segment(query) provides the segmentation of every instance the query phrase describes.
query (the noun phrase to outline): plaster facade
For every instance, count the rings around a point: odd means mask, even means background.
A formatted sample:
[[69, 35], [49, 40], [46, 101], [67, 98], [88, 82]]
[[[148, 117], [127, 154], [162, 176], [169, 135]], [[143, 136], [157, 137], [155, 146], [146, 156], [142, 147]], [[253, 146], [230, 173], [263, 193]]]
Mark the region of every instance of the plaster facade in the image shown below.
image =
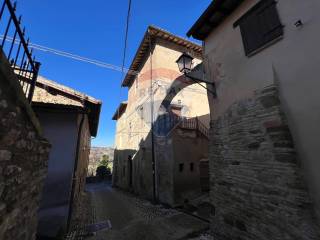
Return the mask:
[[[82, 114], [76, 113], [68, 113], [64, 111], [54, 113], [36, 109], [38, 117], [43, 127], [44, 134], [51, 143], [52, 147], [49, 158], [48, 171], [43, 191], [39, 213], [39, 221], [38, 234], [44, 236], [55, 237], [60, 233], [67, 230], [71, 204], [76, 208], [81, 193], [84, 189], [90, 143], [90, 133], [88, 129], [88, 120], [85, 116], [84, 124], [80, 127], [80, 123], [82, 118]], [[72, 195], [73, 179], [76, 179], [74, 193]], [[78, 136], [81, 140], [81, 147], [77, 149]], [[79, 129], [81, 129], [81, 138], [78, 134]], [[76, 175], [73, 174], [76, 167]]]
[[[234, 23], [260, 1], [254, 0], [245, 0], [204, 39], [204, 62], [207, 78], [216, 84], [217, 98], [209, 98], [211, 118], [210, 158], [211, 192], [212, 201], [216, 208], [216, 212], [212, 219], [212, 227], [217, 239], [233, 238], [245, 239], [319, 239], [319, 195], [320, 191], [319, 166], [319, 143], [320, 130], [317, 126], [320, 118], [319, 106], [320, 100], [315, 90], [319, 87], [318, 75], [316, 70], [320, 59], [316, 50], [320, 37], [319, 31], [320, 19], [318, 12], [320, 5], [319, 1], [313, 0], [304, 1], [292, 0], [283, 0], [275, 2], [284, 31], [283, 37], [249, 57], [245, 55], [243, 41], [239, 27], [233, 27]], [[285, 132], [278, 133], [278, 140], [271, 145], [264, 143], [265, 136], [260, 135], [262, 141], [250, 146], [251, 126], [258, 124], [260, 131], [267, 133], [268, 139], [274, 141], [274, 134], [267, 130], [271, 127]], [[259, 193], [255, 191], [256, 186], [262, 190], [267, 182], [273, 179], [278, 179], [271, 192], [266, 189]], [[260, 98], [258, 94], [271, 87], [276, 89], [270, 97]], [[259, 102], [266, 108], [258, 113], [254, 105]], [[262, 171], [263, 166], [272, 159], [272, 165]], [[286, 169], [286, 173], [278, 177], [275, 176]], [[250, 181], [245, 175], [250, 173], [253, 177]], [[270, 108], [279, 109], [270, 115]], [[232, 138], [237, 131], [240, 138]], [[301, 20], [302, 25], [296, 26], [297, 20]], [[248, 155], [254, 154], [252, 160], [248, 159]], [[280, 159], [277, 151], [283, 151]], [[264, 153], [269, 155], [267, 162]], [[269, 205], [262, 206], [264, 201]], [[262, 177], [266, 180], [261, 182]], [[261, 171], [256, 172], [260, 167]]]
[[[145, 59], [141, 65], [141, 69], [139, 74], [129, 86], [127, 107], [125, 111], [121, 113], [117, 119], [117, 123], [115, 141], [115, 150], [113, 180], [113, 184], [122, 188], [131, 190], [149, 199], [153, 199], [152, 148], [151, 122], [154, 122], [154, 126], [155, 178], [156, 197], [162, 202], [172, 205], [181, 204], [182, 198], [176, 201], [175, 193], [179, 192], [179, 185], [175, 184], [176, 168], [185, 161], [194, 162], [197, 169], [198, 167], [197, 163], [207, 152], [202, 152], [205, 148], [197, 148], [192, 144], [206, 144], [207, 139], [204, 137], [198, 137], [194, 132], [189, 136], [178, 138], [177, 133], [173, 134], [179, 126], [172, 126], [172, 132], [168, 132], [164, 135], [158, 134], [159, 120], [163, 114], [161, 107], [162, 101], [164, 100], [174, 81], [184, 81], [185, 79], [179, 71], [176, 61], [183, 52], [188, 50], [187, 48], [160, 38], [154, 38], [153, 43]], [[177, 109], [179, 115], [185, 119], [194, 118], [198, 116], [203, 125], [209, 127], [209, 108], [206, 90], [197, 84], [193, 84], [187, 88], [173, 90], [179, 92], [171, 102], [171, 106]], [[194, 154], [185, 159], [177, 153], [187, 145]], [[201, 62], [200, 53], [194, 53], [196, 64]], [[185, 179], [193, 175], [199, 174], [199, 170], [192, 173], [188, 174], [181, 178]], [[201, 190], [198, 184], [195, 190], [196, 194]], [[188, 140], [188, 137], [193, 139], [193, 142]], [[198, 183], [200, 179], [198, 175]]]
[[89, 160], [91, 137], [95, 135], [98, 121], [101, 102], [67, 87], [41, 77], [38, 81], [33, 100], [33, 107], [43, 128], [44, 136], [49, 139], [52, 145], [52, 150], [49, 155], [48, 172], [43, 190], [40, 208], [38, 214], [39, 218], [38, 233], [39, 237], [47, 237], [52, 238], [59, 237], [69, 231], [73, 222], [78, 218], [79, 208], [85, 186], [85, 182]]

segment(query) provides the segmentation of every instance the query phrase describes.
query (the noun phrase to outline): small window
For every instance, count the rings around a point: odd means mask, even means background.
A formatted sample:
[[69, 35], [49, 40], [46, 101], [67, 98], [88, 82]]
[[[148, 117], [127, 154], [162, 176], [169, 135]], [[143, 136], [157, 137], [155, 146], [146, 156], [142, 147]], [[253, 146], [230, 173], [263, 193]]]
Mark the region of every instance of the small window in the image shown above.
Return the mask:
[[190, 171], [193, 172], [194, 170], [194, 163], [190, 163]]
[[183, 172], [184, 166], [184, 164], [182, 163], [180, 164], [179, 165], [179, 172]]
[[251, 9], [234, 24], [234, 27], [240, 26], [240, 29], [243, 41], [245, 52], [247, 56], [250, 56], [273, 43], [277, 40], [281, 39], [283, 35], [283, 29], [276, 6], [277, 2], [274, 0], [262, 0]]

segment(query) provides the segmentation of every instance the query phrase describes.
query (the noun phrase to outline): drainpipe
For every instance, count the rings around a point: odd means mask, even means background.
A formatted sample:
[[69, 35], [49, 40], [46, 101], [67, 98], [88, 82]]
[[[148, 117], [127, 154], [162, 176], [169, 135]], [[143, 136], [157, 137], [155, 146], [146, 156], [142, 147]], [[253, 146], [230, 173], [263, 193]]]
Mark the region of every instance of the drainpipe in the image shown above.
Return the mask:
[[153, 185], [153, 202], [156, 203], [158, 202], [157, 193], [157, 189], [156, 172], [157, 168], [156, 170], [155, 150], [154, 137], [154, 105], [153, 86], [153, 73], [152, 59], [153, 53], [152, 46], [151, 35], [149, 32], [149, 40], [150, 68], [151, 88], [150, 86], [151, 102], [151, 127], [151, 143], [152, 161], [152, 165]]
[[80, 147], [82, 130], [85, 117], [86, 113], [82, 113], [82, 116], [81, 121], [79, 125], [77, 137], [77, 142], [76, 149], [74, 167], [73, 172], [72, 183], [72, 187], [69, 202], [69, 211], [68, 216], [67, 227], [68, 233], [71, 229], [70, 228], [72, 215], [73, 211], [73, 203], [75, 191], [76, 183], [77, 180], [76, 175], [77, 168], [78, 164]]

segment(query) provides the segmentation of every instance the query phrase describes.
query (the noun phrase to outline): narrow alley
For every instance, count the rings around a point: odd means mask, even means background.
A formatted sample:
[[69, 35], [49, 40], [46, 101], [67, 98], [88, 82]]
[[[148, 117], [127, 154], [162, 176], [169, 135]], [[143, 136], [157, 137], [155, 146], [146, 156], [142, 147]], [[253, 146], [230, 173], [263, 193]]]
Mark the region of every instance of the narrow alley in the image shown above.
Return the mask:
[[139, 240], [182, 239], [190, 239], [199, 235], [196, 239], [206, 240], [211, 238], [206, 237], [205, 233], [208, 229], [209, 225], [205, 222], [196, 218], [172, 209], [168, 209], [160, 205], [154, 205], [133, 195], [111, 187], [111, 183], [92, 183], [87, 185], [87, 191], [90, 201], [90, 208], [89, 212], [90, 216], [87, 217], [89, 229], [91, 225], [89, 223], [101, 223], [106, 222], [106, 228], [97, 232], [92, 236], [84, 239], [97, 240], [105, 239], [112, 240]]
[[0, 0], [0, 240], [320, 240], [320, 126], [320, 95], [317, 90], [320, 86], [318, 68], [320, 61], [318, 45], [320, 41], [320, 0], [223, 0], [181, 1], [164, 0], [148, 1], [78, 1]]

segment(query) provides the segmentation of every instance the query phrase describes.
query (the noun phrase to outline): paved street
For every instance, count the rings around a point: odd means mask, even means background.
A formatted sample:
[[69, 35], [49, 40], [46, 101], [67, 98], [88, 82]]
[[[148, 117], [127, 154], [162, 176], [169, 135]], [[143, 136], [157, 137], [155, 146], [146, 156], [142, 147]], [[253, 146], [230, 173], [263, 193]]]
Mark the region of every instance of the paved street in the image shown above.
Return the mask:
[[[90, 184], [86, 187], [91, 200], [92, 214], [92, 221], [96, 223], [110, 220], [112, 228], [107, 230], [98, 231], [96, 235], [88, 239], [99, 240], [105, 239], [112, 240], [160, 240], [187, 239], [196, 236], [198, 232], [203, 232], [208, 228], [208, 224], [198, 219], [171, 209], [166, 209], [159, 205], [153, 205], [147, 201], [138, 198], [130, 194], [124, 192], [120, 190], [114, 189], [108, 183], [100, 183], [96, 184]], [[210, 239], [204, 237], [194, 239]]]

